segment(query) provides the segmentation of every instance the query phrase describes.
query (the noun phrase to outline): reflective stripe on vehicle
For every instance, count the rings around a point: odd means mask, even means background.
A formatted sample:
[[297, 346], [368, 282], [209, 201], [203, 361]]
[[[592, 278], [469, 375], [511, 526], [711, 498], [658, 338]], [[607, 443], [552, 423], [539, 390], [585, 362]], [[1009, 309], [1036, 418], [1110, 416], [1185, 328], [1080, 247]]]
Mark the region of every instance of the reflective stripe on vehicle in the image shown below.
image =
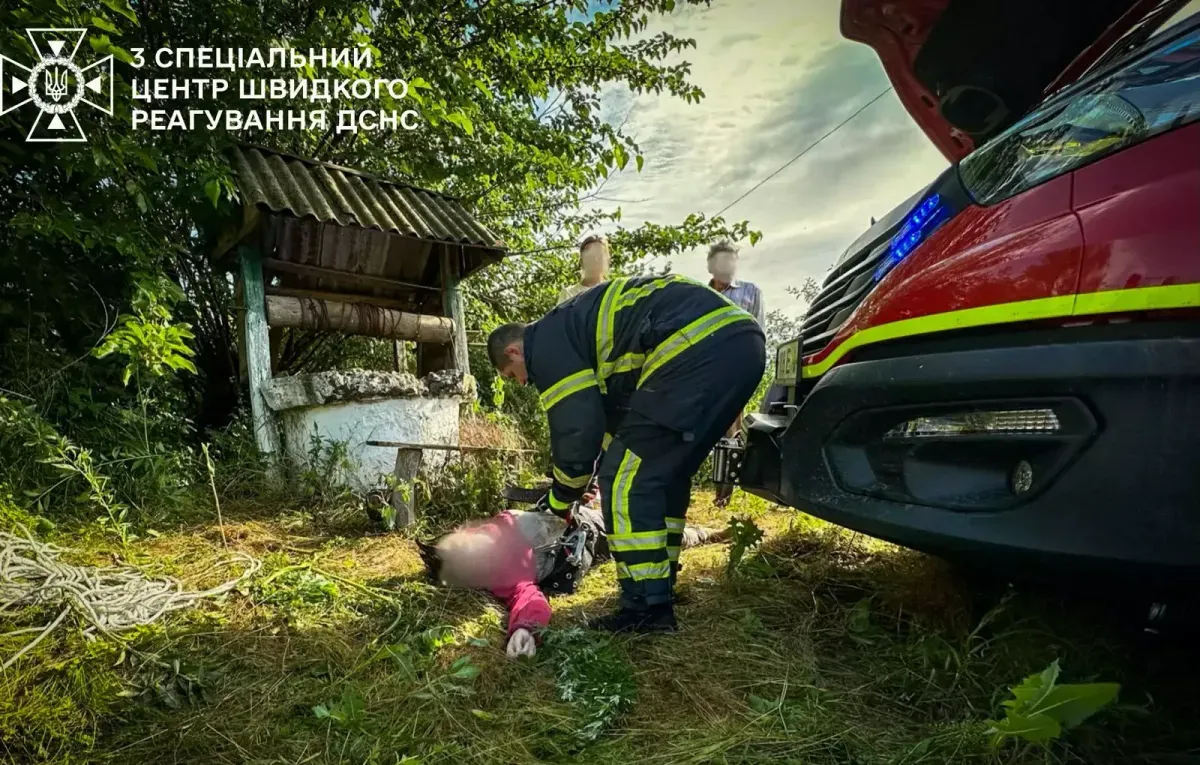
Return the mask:
[[1069, 317], [1075, 315], [1094, 315], [1200, 307], [1200, 282], [1187, 284], [1126, 289], [1034, 299], [928, 315], [865, 328], [848, 337], [822, 360], [802, 367], [801, 374], [804, 378], [818, 377], [826, 373], [847, 354], [866, 345], [925, 334], [986, 326]]

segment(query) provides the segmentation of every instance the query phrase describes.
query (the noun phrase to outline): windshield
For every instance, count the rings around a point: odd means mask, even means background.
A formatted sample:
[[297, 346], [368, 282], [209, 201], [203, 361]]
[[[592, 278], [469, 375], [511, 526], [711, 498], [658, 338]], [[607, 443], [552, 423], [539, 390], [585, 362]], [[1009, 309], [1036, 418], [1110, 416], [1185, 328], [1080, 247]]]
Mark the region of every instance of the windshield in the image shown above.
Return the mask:
[[964, 185], [979, 204], [993, 204], [1127, 146], [1200, 118], [1200, 32], [1192, 31], [1135, 61], [1100, 78], [1033, 113], [961, 162], [959, 168]]
[[1158, 10], [1148, 15], [1140, 22], [1127, 32], [1102, 56], [1089, 68], [1088, 72], [1096, 72], [1126, 56], [1135, 53], [1145, 45], [1174, 32], [1179, 25], [1188, 20], [1200, 10], [1200, 0], [1191, 0], [1182, 3], [1177, 0], [1162, 3]]

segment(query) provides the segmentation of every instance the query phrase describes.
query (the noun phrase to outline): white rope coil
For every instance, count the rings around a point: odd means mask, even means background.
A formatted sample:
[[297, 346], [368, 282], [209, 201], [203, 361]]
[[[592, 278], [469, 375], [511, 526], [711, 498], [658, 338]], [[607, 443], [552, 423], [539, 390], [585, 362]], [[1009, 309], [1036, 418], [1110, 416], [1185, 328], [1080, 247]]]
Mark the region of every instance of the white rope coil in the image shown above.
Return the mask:
[[87, 625], [83, 634], [92, 639], [97, 632], [110, 635], [155, 622], [166, 613], [191, 606], [198, 600], [228, 593], [259, 570], [262, 563], [251, 556], [239, 553], [224, 565], [240, 560], [247, 567], [238, 577], [212, 589], [199, 592], [186, 592], [181, 582], [173, 578], [148, 579], [134, 568], [102, 568], [64, 564], [57, 559], [65, 550], [57, 546], [35, 540], [24, 527], [18, 527], [23, 536], [0, 531], [0, 616], [14, 606], [50, 604], [62, 605], [62, 609], [54, 620], [43, 627], [25, 628], [6, 633], [0, 637], [37, 632], [37, 636], [0, 666], [0, 670], [5, 670], [52, 632], [73, 609]]

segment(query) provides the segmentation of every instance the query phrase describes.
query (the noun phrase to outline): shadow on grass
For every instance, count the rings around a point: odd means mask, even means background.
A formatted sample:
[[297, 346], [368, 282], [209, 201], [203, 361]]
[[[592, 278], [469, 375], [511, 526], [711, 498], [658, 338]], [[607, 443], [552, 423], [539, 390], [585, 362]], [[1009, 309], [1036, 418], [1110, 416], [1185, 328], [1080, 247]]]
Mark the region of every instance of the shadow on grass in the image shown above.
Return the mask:
[[[639, 703], [619, 734], [635, 751], [654, 752], [645, 762], [983, 762], [1172, 763], [1200, 745], [1193, 723], [1199, 708], [1193, 670], [1197, 659], [1161, 645], [1154, 651], [1186, 674], [1171, 676], [1140, 659], [1134, 634], [1103, 598], [1067, 599], [1053, 592], [980, 592], [946, 562], [799, 518], [771, 535], [735, 576], [727, 576], [725, 548], [703, 548], [685, 553], [680, 587], [691, 599], [678, 610], [682, 631], [675, 636], [619, 638], [639, 679]], [[1114, 681], [1124, 684], [1121, 702], [1042, 752], [988, 749], [985, 721], [1000, 714], [1009, 688], [1058, 659], [1064, 668], [1063, 682]], [[615, 587], [610, 565], [600, 569], [580, 600], [557, 609], [555, 618], [574, 624], [610, 602]]]
[[[735, 763], [792, 762], [824, 764], [945, 762], [1176, 763], [1197, 747], [1194, 659], [1181, 652], [1155, 654], [1166, 662], [1153, 672], [1130, 647], [1129, 636], [1087, 604], [1027, 593], [981, 600], [955, 571], [937, 560], [852, 535], [793, 513], [756, 509], [752, 515], [769, 531], [766, 541], [733, 576], [726, 575], [727, 547], [711, 546], [685, 551], [681, 587], [691, 600], [679, 609], [682, 632], [670, 636], [609, 638], [589, 635], [544, 648], [533, 662], [505, 659], [503, 609], [484, 594], [428, 588], [415, 547], [401, 535], [329, 535], [313, 522], [282, 517], [233, 520], [225, 528], [227, 544], [264, 559], [264, 568], [242, 593], [192, 609], [132, 637], [124, 658], [111, 643], [89, 648], [72, 632], [47, 640], [9, 680], [10, 706], [40, 693], [48, 710], [64, 687], [74, 687], [79, 725], [61, 738], [6, 735], [7, 758], [17, 762], [392, 763], [476, 763], [564, 762]], [[1066, 682], [1117, 681], [1124, 685], [1121, 702], [1044, 753], [988, 750], [983, 721], [998, 713], [1007, 688], [1059, 658]], [[197, 587], [211, 585], [227, 574], [211, 565], [224, 555], [219, 529], [209, 525], [137, 543], [128, 554], [152, 575], [170, 573]], [[597, 567], [574, 595], [553, 600], [555, 629], [568, 630], [614, 606], [616, 587], [612, 563]], [[629, 676], [636, 695], [587, 740], [565, 737], [598, 707], [569, 697], [567, 681], [599, 689], [610, 677]], [[702, 506], [696, 519], [714, 526], [718, 517]]]

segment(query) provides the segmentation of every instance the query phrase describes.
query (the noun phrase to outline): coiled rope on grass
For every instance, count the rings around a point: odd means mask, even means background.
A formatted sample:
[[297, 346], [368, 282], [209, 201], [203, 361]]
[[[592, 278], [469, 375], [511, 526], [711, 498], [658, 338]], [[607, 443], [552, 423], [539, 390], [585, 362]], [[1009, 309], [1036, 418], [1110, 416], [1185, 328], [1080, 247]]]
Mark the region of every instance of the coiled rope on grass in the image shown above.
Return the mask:
[[2, 634], [0, 638], [36, 633], [36, 637], [0, 665], [0, 671], [5, 670], [55, 630], [73, 610], [87, 625], [82, 633], [91, 640], [98, 633], [113, 637], [120, 632], [155, 622], [166, 613], [191, 606], [199, 600], [226, 594], [261, 569], [262, 562], [242, 552], [216, 566], [242, 561], [247, 566], [239, 576], [216, 587], [198, 592], [188, 592], [179, 580], [172, 578], [149, 579], [134, 568], [78, 566], [61, 562], [58, 557], [67, 550], [55, 545], [35, 540], [24, 527], [18, 526], [21, 535], [0, 531], [0, 615], [17, 606], [54, 604], [62, 607], [57, 616], [47, 625], [20, 629]]

